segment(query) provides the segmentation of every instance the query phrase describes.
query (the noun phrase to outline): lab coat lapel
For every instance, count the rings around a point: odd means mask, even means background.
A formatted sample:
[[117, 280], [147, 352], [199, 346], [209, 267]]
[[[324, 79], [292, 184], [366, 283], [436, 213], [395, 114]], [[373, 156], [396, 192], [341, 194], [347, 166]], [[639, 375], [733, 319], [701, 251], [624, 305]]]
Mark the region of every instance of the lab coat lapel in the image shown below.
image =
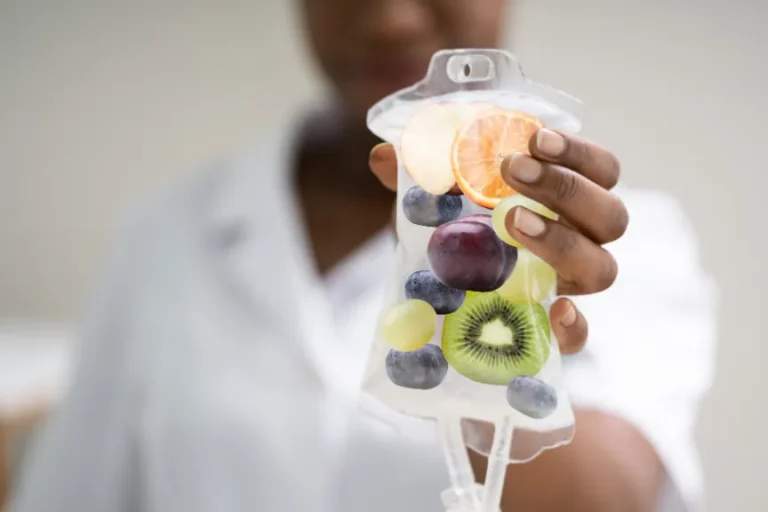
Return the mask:
[[[281, 253], [287, 250], [285, 238], [282, 234], [286, 228], [284, 217], [272, 208], [280, 202], [276, 195], [283, 192], [277, 174], [276, 162], [281, 148], [269, 140], [242, 154], [235, 162], [226, 164], [219, 186], [214, 193], [207, 238], [218, 264], [224, 271], [224, 277], [249, 304], [256, 320], [271, 330], [292, 325], [285, 322], [286, 308], [282, 308], [280, 295], [283, 291], [279, 281], [282, 268], [264, 268], [276, 260], [289, 264]], [[265, 257], [279, 253], [280, 259]]]
[[[326, 388], [350, 397], [355, 397], [360, 383], [354, 380], [333, 324], [330, 307], [322, 292], [321, 279], [314, 273], [308, 242], [300, 220], [298, 207], [291, 187], [290, 162], [295, 124], [289, 123], [281, 129], [275, 131], [258, 146], [244, 155], [233, 167], [233, 171], [225, 176], [215, 197], [211, 214], [210, 233], [226, 278], [243, 296], [252, 310], [256, 320], [272, 330], [277, 330], [298, 357], [306, 361]], [[279, 268], [263, 268], [268, 261], [281, 261]]]

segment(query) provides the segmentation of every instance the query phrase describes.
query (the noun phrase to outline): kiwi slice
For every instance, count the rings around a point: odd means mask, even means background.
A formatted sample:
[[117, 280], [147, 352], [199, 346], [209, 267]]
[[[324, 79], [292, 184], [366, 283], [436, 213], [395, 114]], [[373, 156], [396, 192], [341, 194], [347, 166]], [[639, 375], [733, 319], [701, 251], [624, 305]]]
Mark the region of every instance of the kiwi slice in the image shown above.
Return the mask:
[[455, 312], [446, 316], [442, 336], [442, 348], [447, 362], [457, 371], [471, 380], [487, 384], [506, 385], [515, 378], [521, 376], [533, 376], [539, 373], [549, 357], [551, 332], [548, 317], [544, 308], [538, 304], [516, 304], [508, 301], [495, 292], [484, 293], [468, 292], [463, 305]]

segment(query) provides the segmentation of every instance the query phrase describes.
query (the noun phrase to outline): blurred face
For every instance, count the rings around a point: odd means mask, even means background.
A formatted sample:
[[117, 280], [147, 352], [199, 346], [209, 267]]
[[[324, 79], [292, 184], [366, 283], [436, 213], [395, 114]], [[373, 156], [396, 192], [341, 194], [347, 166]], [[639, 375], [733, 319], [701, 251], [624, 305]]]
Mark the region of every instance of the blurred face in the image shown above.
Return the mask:
[[362, 117], [370, 106], [387, 94], [418, 81], [424, 77], [431, 57], [435, 51], [447, 48], [498, 47], [503, 34], [506, 0], [303, 0], [305, 21], [311, 48], [322, 70], [355, 116]]

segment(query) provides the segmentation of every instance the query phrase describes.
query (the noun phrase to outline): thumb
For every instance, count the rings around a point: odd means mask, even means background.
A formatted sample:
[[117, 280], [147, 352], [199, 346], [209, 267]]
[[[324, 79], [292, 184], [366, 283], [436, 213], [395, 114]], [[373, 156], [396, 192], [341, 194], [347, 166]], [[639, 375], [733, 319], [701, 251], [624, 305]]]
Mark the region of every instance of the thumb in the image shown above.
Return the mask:
[[380, 143], [371, 150], [369, 157], [369, 166], [374, 175], [378, 178], [387, 189], [394, 191], [397, 189], [397, 160], [395, 150], [391, 143]]

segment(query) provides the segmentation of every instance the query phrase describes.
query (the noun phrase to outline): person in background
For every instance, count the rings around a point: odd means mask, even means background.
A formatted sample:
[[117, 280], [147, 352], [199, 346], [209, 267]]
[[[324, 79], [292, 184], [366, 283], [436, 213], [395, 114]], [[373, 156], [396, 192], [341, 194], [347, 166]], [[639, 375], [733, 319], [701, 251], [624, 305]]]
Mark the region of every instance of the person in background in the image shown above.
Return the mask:
[[[422, 79], [432, 53], [443, 48], [499, 46], [508, 14], [504, 0], [302, 0], [301, 10], [310, 50], [335, 92], [319, 111], [290, 120], [242, 154], [218, 164], [150, 201], [127, 227], [86, 330], [71, 392], [40, 438], [11, 510], [21, 512], [385, 511], [438, 511], [440, 492], [450, 484], [432, 423], [377, 410], [374, 404], [351, 408], [354, 377], [361, 375], [393, 258], [392, 212], [396, 179], [393, 149], [372, 137], [365, 124], [366, 109], [387, 94]], [[666, 512], [696, 510], [702, 488], [692, 433], [698, 403], [713, 377], [716, 288], [700, 266], [695, 235], [677, 201], [663, 192], [616, 187], [620, 164], [610, 150], [587, 140], [542, 129], [531, 139], [531, 157], [507, 157], [503, 167], [505, 179], [517, 190], [548, 205], [569, 222], [551, 222], [523, 209], [513, 210], [506, 224], [515, 238], [556, 267], [561, 295], [550, 313], [576, 415], [576, 434], [571, 445], [545, 452], [529, 463], [509, 466], [502, 509], [519, 511]], [[473, 450], [471, 457], [481, 482], [486, 460]]]

